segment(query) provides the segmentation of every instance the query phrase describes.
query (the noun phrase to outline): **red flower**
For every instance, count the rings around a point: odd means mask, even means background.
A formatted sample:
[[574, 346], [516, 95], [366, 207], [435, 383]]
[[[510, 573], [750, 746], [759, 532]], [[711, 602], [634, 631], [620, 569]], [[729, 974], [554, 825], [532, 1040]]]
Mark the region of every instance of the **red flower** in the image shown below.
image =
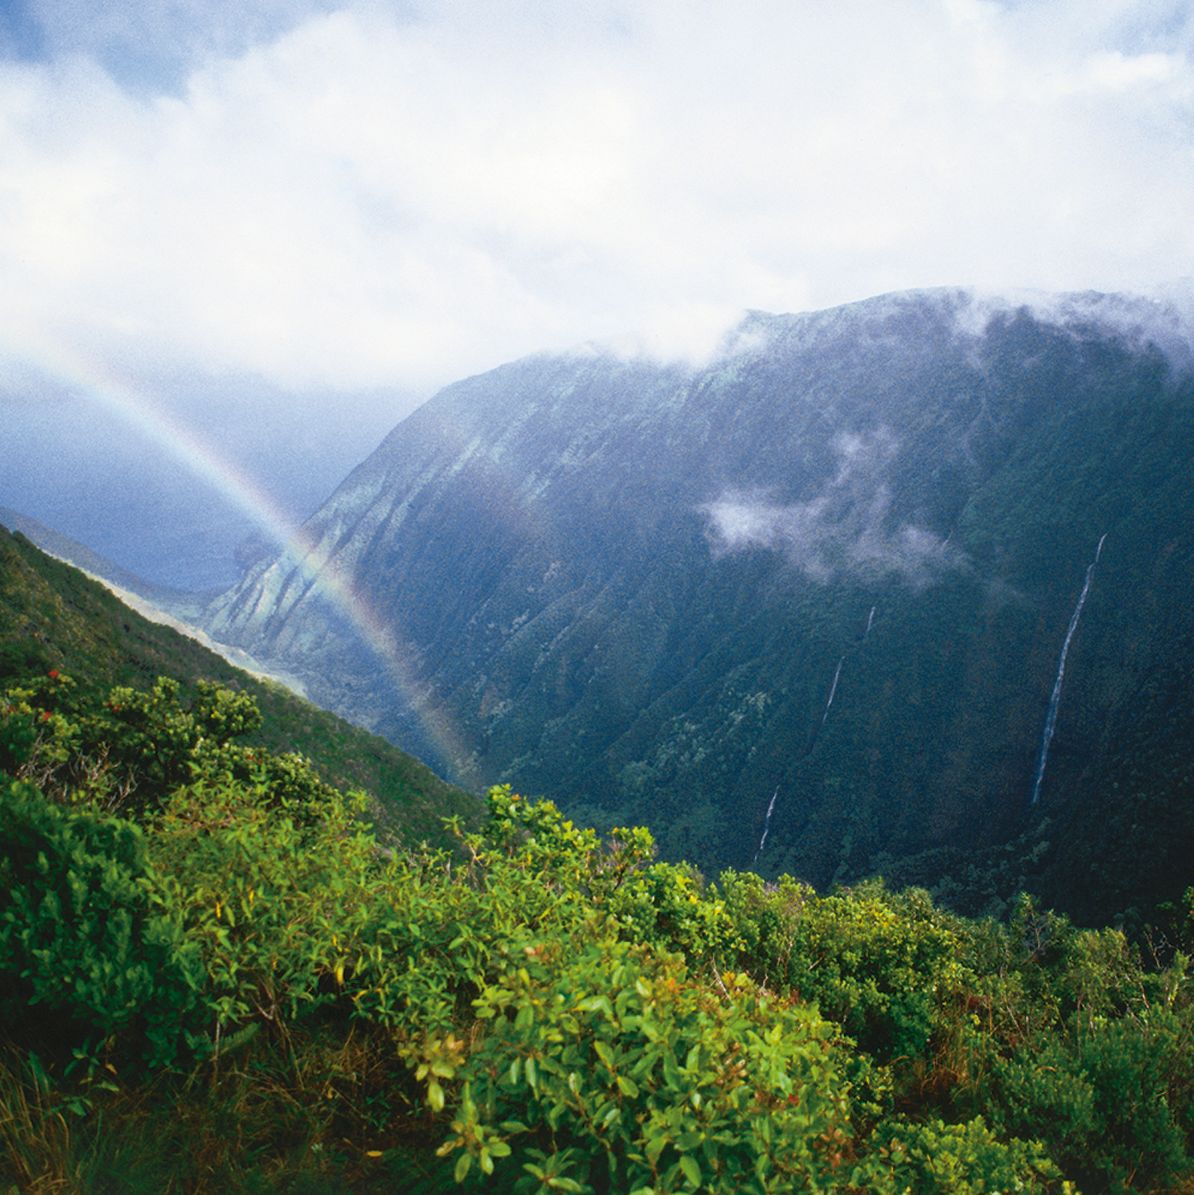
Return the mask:
[[52, 679], [58, 679], [60, 674], [58, 669], [52, 669], [48, 671], [48, 676]]

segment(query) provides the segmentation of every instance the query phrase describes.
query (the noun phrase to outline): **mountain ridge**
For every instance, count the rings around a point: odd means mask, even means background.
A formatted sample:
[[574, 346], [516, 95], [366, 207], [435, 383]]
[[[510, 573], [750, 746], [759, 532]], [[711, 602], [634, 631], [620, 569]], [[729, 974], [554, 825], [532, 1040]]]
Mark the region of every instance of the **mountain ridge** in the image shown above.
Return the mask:
[[[347, 710], [474, 786], [500, 779], [556, 798], [590, 821], [647, 821], [669, 852], [712, 866], [752, 862], [773, 792], [780, 791], [760, 868], [788, 870], [822, 884], [867, 873], [879, 858], [913, 859], [927, 850], [991, 850], [1025, 832], [1025, 810], [1061, 644], [1094, 546], [1106, 534], [1106, 554], [1070, 654], [1070, 675], [1039, 816], [1054, 817], [1089, 789], [1081, 759], [1101, 777], [1113, 769], [1115, 747], [1098, 729], [1100, 718], [1131, 735], [1133, 686], [1177, 668], [1164, 642], [1187, 634], [1190, 486], [1181, 462], [1194, 453], [1192, 385], [1182, 360], [1179, 315], [1149, 300], [1086, 294], [1011, 306], [960, 289], [890, 295], [804, 316], [748, 316], [722, 354], [703, 365], [652, 362], [607, 352], [531, 357], [450, 386], [400, 424], [308, 523], [309, 559], [263, 562], [210, 608], [210, 633], [300, 671], [319, 700]], [[387, 670], [335, 600], [348, 592], [387, 633], [395, 665]], [[1129, 627], [1126, 606], [1142, 584], [1142, 620]]]

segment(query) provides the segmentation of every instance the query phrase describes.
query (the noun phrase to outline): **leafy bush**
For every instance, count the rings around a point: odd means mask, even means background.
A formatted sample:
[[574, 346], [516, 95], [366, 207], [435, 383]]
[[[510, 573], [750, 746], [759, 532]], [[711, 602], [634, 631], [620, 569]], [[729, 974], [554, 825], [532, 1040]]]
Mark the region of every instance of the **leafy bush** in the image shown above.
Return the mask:
[[921, 1124], [895, 1117], [881, 1125], [869, 1143], [870, 1153], [851, 1178], [856, 1188], [877, 1195], [905, 1195], [909, 1192], [940, 1192], [952, 1195], [986, 1195], [1000, 1191], [1077, 1193], [1072, 1184], [1062, 1180], [1061, 1173], [1039, 1143], [1000, 1139], [978, 1118], [962, 1124], [946, 1124], [936, 1117]]
[[28, 1039], [52, 1049], [88, 1041], [94, 1044], [120, 1030], [133, 1027], [144, 1036], [151, 1059], [159, 1063], [174, 1058], [181, 1029], [188, 1023], [203, 976], [196, 949], [185, 941], [178, 915], [166, 902], [149, 863], [144, 832], [137, 825], [84, 808], [70, 809], [49, 803], [29, 783], [0, 781], [0, 823], [4, 828], [5, 849], [0, 858], [0, 1004], [9, 1027], [21, 1026]]
[[[209, 1151], [204, 1172], [267, 1189], [407, 1166], [418, 1190], [647, 1191], [1066, 1192], [1071, 1178], [1096, 1191], [1172, 1189], [1194, 1173], [1194, 1005], [1182, 922], [1165, 956], [1148, 965], [1118, 930], [1085, 931], [1023, 899], [1005, 925], [942, 914], [922, 891], [890, 892], [877, 882], [823, 896], [798, 881], [727, 872], [710, 886], [688, 865], [657, 861], [648, 831], [618, 828], [605, 838], [571, 823], [554, 805], [493, 788], [480, 832], [455, 831], [454, 851], [383, 845], [357, 820], [365, 798], [331, 789], [302, 758], [235, 744], [257, 717], [248, 699], [208, 686], [184, 704], [176, 686], [114, 691], [104, 705], [75, 701], [68, 679], [48, 674], [0, 704], [0, 741], [11, 776], [0, 779], [0, 1035], [13, 1052], [43, 1050], [9, 1067], [16, 1087], [0, 1103], [42, 1143], [19, 1154], [11, 1182], [70, 1181], [72, 1162], [36, 1160], [60, 1147], [104, 1166], [103, 1140], [136, 1156], [132, 1120], [115, 1135], [57, 1131], [98, 1101], [116, 1118], [142, 1116], [151, 1096], [131, 1058], [158, 1068], [153, 1088], [190, 1120], [176, 1148]], [[72, 1054], [106, 1076], [82, 1097], [71, 1085]], [[167, 1068], [190, 1068], [174, 1084]]]
[[993, 1120], [1006, 1133], [1038, 1132], [1049, 1140], [1053, 1155], [1083, 1186], [1114, 1191], [1166, 1189], [1190, 1169], [1191, 1116], [1194, 1111], [1194, 1020], [1188, 1015], [1161, 1008], [1141, 1019], [1100, 1020], [1072, 1038], [1065, 1034], [1044, 1035], [995, 1065], [989, 1098]]
[[794, 1184], [825, 1185], [844, 1162], [851, 1137], [849, 1088], [833, 1044], [836, 1032], [809, 1007], [766, 996], [745, 978], [731, 976], [723, 996], [690, 979], [678, 958], [596, 936], [581, 951], [566, 951], [555, 944], [527, 948], [524, 964], [478, 996], [474, 1008], [484, 1024], [479, 1041], [458, 1072], [464, 1092], [445, 1152], [457, 1152], [456, 1175], [464, 1177], [472, 1164], [500, 1179], [524, 1170], [520, 1188], [550, 1190], [550, 1178], [570, 1180], [572, 1190], [790, 1190]]
[[202, 999], [210, 1017], [212, 1048], [218, 1053], [222, 1036], [252, 1022], [278, 1027], [338, 998], [351, 945], [362, 921], [373, 906], [369, 891], [376, 847], [353, 817], [359, 805], [342, 798], [330, 803], [313, 777], [314, 808], [294, 798], [283, 800], [268, 788], [249, 788], [230, 781], [202, 781], [179, 789], [152, 823], [151, 853], [188, 938], [201, 956], [206, 977]]
[[962, 937], [972, 1023], [952, 1064], [962, 1077], [954, 1096], [982, 1113], [999, 1133], [1041, 1137], [1055, 1160], [1085, 1187], [1116, 1191], [1163, 1188], [1190, 1172], [1194, 1155], [1194, 1011], [1188, 960], [1178, 952], [1164, 969], [1144, 968], [1138, 951], [1116, 930], [1081, 930], [1024, 897], [1007, 924], [968, 924]]
[[770, 986], [794, 992], [818, 1005], [823, 1015], [841, 1025], [864, 1050], [881, 1061], [925, 1055], [941, 1012], [963, 977], [957, 961], [960, 944], [950, 918], [936, 910], [924, 893], [913, 890], [895, 896], [876, 883], [821, 898], [809, 888], [786, 879], [769, 890], [756, 876], [727, 872], [720, 878], [730, 916], [743, 935], [740, 964]]

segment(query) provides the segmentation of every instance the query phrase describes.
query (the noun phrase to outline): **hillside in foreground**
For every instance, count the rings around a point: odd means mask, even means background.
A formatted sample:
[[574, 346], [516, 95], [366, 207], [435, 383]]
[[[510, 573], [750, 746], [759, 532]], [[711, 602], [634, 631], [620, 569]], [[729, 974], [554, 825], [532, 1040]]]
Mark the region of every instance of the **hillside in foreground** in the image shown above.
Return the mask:
[[1189, 1191], [1194, 1180], [1194, 899], [1135, 943], [1116, 930], [1081, 930], [1023, 898], [1005, 923], [973, 921], [941, 911], [923, 891], [890, 892], [877, 882], [821, 896], [800, 881], [727, 870], [710, 885], [687, 865], [656, 862], [649, 832], [622, 828], [603, 838], [568, 821], [553, 806], [492, 789], [480, 833], [455, 828], [453, 849], [384, 849], [357, 817], [362, 803], [327, 786], [306, 763], [248, 745], [259, 716], [249, 695], [200, 682], [189, 696], [169, 679], [90, 698], [57, 667], [0, 693], [0, 1184], [31, 1191], [212, 1192], [505, 1192], [916, 1195]]
[[311, 759], [322, 777], [336, 786], [361, 788], [372, 795], [371, 814], [383, 830], [414, 840], [424, 837], [442, 841], [442, 818], [454, 814], [473, 820], [480, 814], [477, 799], [438, 778], [429, 768], [393, 745], [311, 704], [280, 685], [251, 676], [191, 639], [132, 611], [99, 583], [39, 550], [23, 536], [0, 527], [0, 688], [29, 674], [68, 669], [85, 695], [98, 696], [118, 684], [146, 688], [160, 675], [178, 679], [187, 695], [204, 679], [250, 695], [263, 714], [256, 740], [272, 751], [295, 751]]

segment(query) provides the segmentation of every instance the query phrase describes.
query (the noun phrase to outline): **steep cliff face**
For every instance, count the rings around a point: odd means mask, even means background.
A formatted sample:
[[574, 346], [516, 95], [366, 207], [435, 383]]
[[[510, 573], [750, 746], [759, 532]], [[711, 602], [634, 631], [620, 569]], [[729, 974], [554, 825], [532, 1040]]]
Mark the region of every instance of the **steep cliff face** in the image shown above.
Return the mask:
[[597, 820], [646, 820], [667, 848], [709, 867], [752, 862], [771, 806], [769, 834], [757, 865], [827, 883], [933, 847], [982, 848], [1023, 829], [1062, 644], [1098, 540], [1107, 537], [1074, 637], [1036, 816], [1056, 818], [1095, 798], [1133, 736], [1151, 738], [1158, 711], [1141, 693], [1163, 687], [1165, 718], [1190, 695], [1191, 671], [1175, 646], [1191, 638], [1193, 400], [1180, 329], [1163, 310], [1110, 296], [1069, 296], [1021, 307], [952, 290], [890, 296], [806, 316], [748, 316], [715, 360], [697, 369], [591, 354], [527, 359], [450, 387], [401, 424], [308, 524], [308, 550], [260, 565], [211, 609], [209, 630], [303, 676], [315, 697], [381, 731], [469, 785], [506, 779]]

